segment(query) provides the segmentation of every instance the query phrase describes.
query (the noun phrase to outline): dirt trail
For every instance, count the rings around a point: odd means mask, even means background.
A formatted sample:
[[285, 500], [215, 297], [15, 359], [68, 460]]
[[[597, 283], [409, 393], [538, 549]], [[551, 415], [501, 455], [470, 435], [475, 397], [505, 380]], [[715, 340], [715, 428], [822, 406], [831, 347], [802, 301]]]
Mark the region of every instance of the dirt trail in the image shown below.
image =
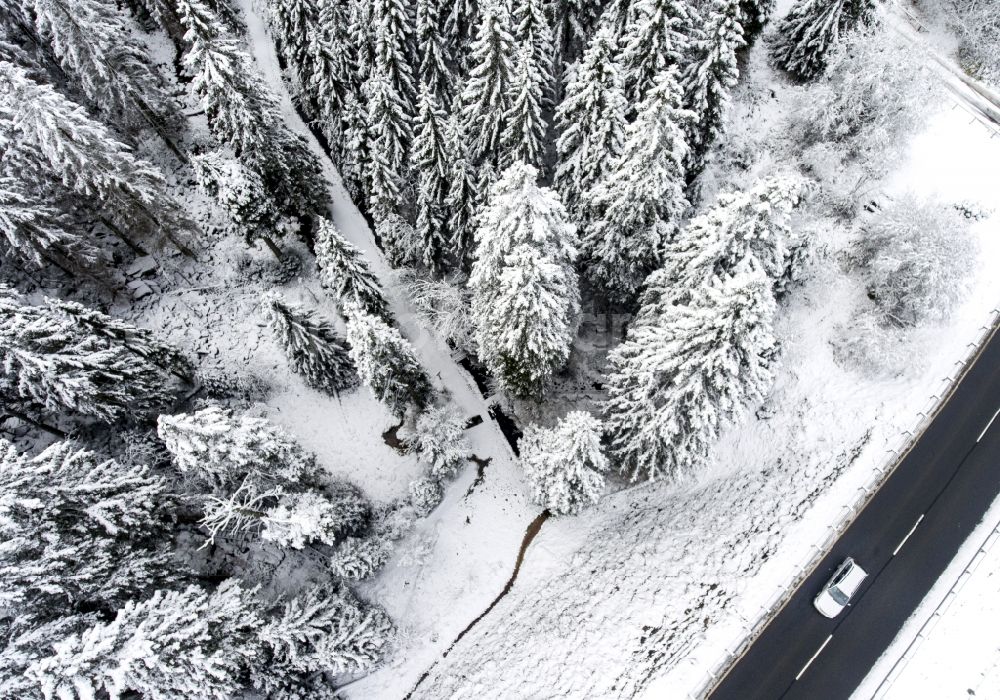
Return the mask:
[[[496, 606], [511, 590], [519, 574], [527, 550], [545, 523], [551, 516], [550, 511], [544, 510], [535, 517], [526, 529], [517, 557], [512, 574], [501, 591], [485, 610], [468, 624], [456, 637], [442, 654], [441, 659], [446, 658], [459, 641], [492, 611]], [[420, 676], [416, 683], [403, 700], [409, 700], [439, 662], [440, 658]]]

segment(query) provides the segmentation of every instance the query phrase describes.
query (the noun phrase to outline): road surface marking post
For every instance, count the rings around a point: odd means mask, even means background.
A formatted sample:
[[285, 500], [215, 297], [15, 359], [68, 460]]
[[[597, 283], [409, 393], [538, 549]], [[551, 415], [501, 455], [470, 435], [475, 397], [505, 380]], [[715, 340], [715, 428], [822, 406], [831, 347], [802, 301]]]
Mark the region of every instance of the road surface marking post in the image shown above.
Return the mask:
[[989, 422], [983, 430], [976, 439], [976, 443], [979, 443], [982, 438], [988, 430], [995, 420], [1000, 413], [1000, 409], [999, 409], [994, 413]]
[[807, 662], [793, 680], [798, 681], [808, 668], [819, 655], [831, 640], [833, 636], [831, 633], [814, 654]]
[[924, 517], [922, 513], [913, 526], [906, 535], [900, 542], [897, 546], [892, 553], [892, 556], [896, 556], [896, 555], [914, 532]]

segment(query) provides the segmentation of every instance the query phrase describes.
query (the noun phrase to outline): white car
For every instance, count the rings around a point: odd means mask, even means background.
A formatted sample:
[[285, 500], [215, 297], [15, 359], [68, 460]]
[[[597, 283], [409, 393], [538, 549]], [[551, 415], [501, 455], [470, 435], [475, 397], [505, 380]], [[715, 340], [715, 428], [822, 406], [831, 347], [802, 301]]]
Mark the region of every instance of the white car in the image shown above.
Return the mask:
[[849, 556], [837, 569], [814, 600], [814, 607], [823, 615], [829, 618], [836, 618], [848, 604], [850, 599], [860, 586], [868, 574]]

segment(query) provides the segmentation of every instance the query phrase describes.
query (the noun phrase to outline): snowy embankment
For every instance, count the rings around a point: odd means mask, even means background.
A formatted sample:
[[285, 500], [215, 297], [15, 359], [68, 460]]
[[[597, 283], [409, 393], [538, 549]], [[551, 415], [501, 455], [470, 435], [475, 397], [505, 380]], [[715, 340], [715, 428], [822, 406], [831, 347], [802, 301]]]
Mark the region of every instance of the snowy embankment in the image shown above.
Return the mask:
[[871, 698], [899, 700], [922, 697], [945, 698], [973, 697], [990, 698], [1000, 697], [1000, 499], [997, 499], [942, 576], [852, 697], [856, 700]]

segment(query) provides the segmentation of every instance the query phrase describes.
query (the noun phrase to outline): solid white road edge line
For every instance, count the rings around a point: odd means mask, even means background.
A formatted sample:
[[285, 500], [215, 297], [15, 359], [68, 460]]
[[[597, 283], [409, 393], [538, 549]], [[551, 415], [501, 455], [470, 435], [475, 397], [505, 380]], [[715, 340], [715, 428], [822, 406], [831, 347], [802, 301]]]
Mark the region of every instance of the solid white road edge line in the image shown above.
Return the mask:
[[921, 515], [913, 526], [904, 538], [900, 542], [897, 546], [892, 553], [892, 556], [896, 556], [905, 543], [914, 532], [924, 517], [924, 514]]
[[982, 438], [1000, 413], [1000, 408], [993, 415], [989, 422], [983, 430], [976, 439], [976, 443], [979, 443]]
[[833, 636], [831, 633], [819, 648], [803, 667], [793, 680], [798, 681], [808, 668], [824, 649], [832, 638]]

